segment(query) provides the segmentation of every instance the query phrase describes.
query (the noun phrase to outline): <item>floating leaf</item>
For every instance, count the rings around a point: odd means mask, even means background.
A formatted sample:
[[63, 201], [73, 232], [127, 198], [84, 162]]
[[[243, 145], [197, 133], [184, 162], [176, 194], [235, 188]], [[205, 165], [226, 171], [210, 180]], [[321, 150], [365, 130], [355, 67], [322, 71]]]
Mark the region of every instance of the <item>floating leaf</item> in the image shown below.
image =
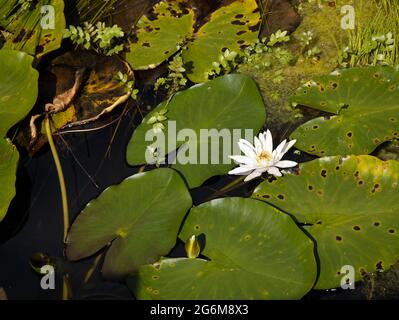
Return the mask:
[[[64, 95], [74, 87], [77, 76], [77, 70], [82, 76], [82, 83], [78, 86], [77, 95], [73, 98], [72, 102], [65, 106], [65, 110], [51, 115], [55, 130], [61, 130], [96, 121], [127, 101], [130, 97], [127, 86], [120, 81], [117, 76], [118, 71], [126, 75], [127, 82], [134, 81], [134, 75], [128, 64], [124, 62], [116, 56], [110, 57], [103, 56], [90, 51], [77, 51], [75, 52], [69, 52], [54, 59], [41, 77], [41, 97], [43, 101], [53, 101], [55, 97]], [[32, 142], [31, 130], [29, 126], [19, 135], [17, 140], [19, 144], [25, 146], [33, 154], [39, 150], [47, 141], [45, 133], [45, 129], [41, 122], [37, 119], [36, 123], [39, 134], [36, 140]], [[47, 90], [48, 86], [55, 86], [55, 92]]]
[[[134, 81], [134, 76], [129, 66], [117, 57], [107, 57], [90, 52], [78, 52], [68, 53], [55, 59], [49, 71], [53, 73], [58, 79], [66, 67], [70, 70], [81, 69], [86, 77], [79, 91], [79, 95], [72, 102], [70, 106], [75, 112], [75, 120], [67, 124], [70, 126], [83, 124], [97, 120], [103, 115], [112, 111], [114, 108], [127, 101], [130, 95], [127, 91], [127, 87], [118, 79], [117, 75], [119, 72], [126, 75], [126, 82], [130, 81]], [[60, 85], [57, 89], [57, 94], [60, 94], [69, 89], [61, 80]]]
[[[209, 82], [195, 86], [187, 90], [180, 92], [174, 96], [170, 103], [163, 102], [149, 114], [144, 119], [141, 125], [136, 129], [128, 146], [127, 153], [127, 160], [130, 165], [141, 165], [146, 163], [146, 155], [149, 147], [155, 143], [146, 140], [146, 134], [154, 130], [150, 120], [161, 111], [167, 108], [167, 115], [168, 121], [160, 122], [165, 128], [164, 133], [168, 144], [166, 152], [160, 145], [158, 149], [160, 159], [179, 148], [184, 142], [178, 142], [173, 146], [173, 138], [169, 139], [169, 132], [173, 135], [172, 129], [168, 130], [170, 122], [176, 121], [176, 135], [183, 129], [192, 129], [195, 133], [195, 137], [190, 138], [185, 145], [196, 152], [197, 164], [193, 163], [182, 164], [178, 159], [173, 167], [182, 173], [191, 188], [198, 187], [206, 180], [212, 176], [226, 174], [235, 164], [223, 164], [223, 158], [228, 158], [240, 137], [235, 137], [231, 130], [236, 129], [251, 129], [258, 133], [265, 121], [265, 109], [263, 101], [255, 82], [248, 76], [233, 74], [217, 78]], [[215, 146], [210, 138], [201, 134], [201, 130], [228, 130], [231, 137], [228, 142], [232, 150], [224, 149], [224, 143], [220, 142], [218, 164], [211, 164], [210, 153], [211, 148]], [[201, 146], [208, 145], [208, 152], [204, 156], [209, 164], [201, 164]], [[177, 156], [185, 154], [186, 148], [177, 151]], [[161, 139], [155, 144], [162, 143]]]
[[305, 228], [316, 241], [318, 254], [320, 258], [320, 276], [316, 285], [316, 289], [323, 289], [339, 287], [342, 279], [341, 268], [346, 265], [354, 266], [357, 281], [363, 272], [373, 272], [381, 267], [388, 268], [399, 259], [399, 194], [398, 190], [399, 162], [395, 161], [384, 162], [374, 157], [368, 156], [351, 156], [346, 158], [338, 157], [328, 157], [301, 164], [298, 174], [287, 174], [282, 178], [270, 182], [264, 181], [254, 192], [254, 197], [263, 200], [292, 215], [301, 223], [306, 223]]
[[10, 204], [15, 195], [15, 186], [17, 166], [19, 158], [18, 152], [15, 148], [10, 142], [0, 138], [0, 184], [2, 187], [2, 191], [0, 195], [0, 221], [2, 221], [6, 214], [8, 210]]
[[141, 267], [137, 278], [131, 278], [128, 283], [138, 299], [190, 299], [195, 300], [212, 299], [299, 299], [311, 289], [316, 279], [316, 265], [313, 242], [297, 227], [291, 217], [264, 203], [250, 199], [240, 198], [226, 198], [212, 201], [191, 209], [179, 238], [186, 239], [192, 234], [205, 236], [205, 247], [202, 254], [209, 259], [164, 259], [157, 263]]
[[227, 6], [223, 6], [211, 14], [209, 21], [198, 30], [194, 37], [194, 41], [188, 45], [187, 50], [183, 50], [183, 59], [185, 63], [192, 66], [192, 71], [187, 73], [190, 80], [197, 83], [207, 81], [209, 73], [214, 69], [213, 62], [219, 62], [219, 57], [226, 48], [232, 51], [238, 52], [243, 48], [255, 42], [258, 38], [260, 17], [259, 9], [255, 0], [237, 0]]
[[66, 254], [69, 260], [78, 260], [94, 254], [104, 247], [110, 245], [102, 270], [104, 276], [108, 278], [120, 278], [136, 271], [141, 265], [157, 261], [159, 257], [168, 253], [174, 247], [180, 225], [187, 211], [191, 206], [191, 197], [184, 183], [177, 173], [170, 169], [157, 169], [152, 171], [131, 176], [118, 185], [109, 187], [96, 199], [90, 202], [78, 217], [68, 234]]
[[4, 48], [23, 51], [31, 55], [34, 55], [39, 58], [43, 55], [59, 48], [61, 44], [65, 27], [64, 6], [63, 0], [50, 0], [26, 1], [22, 4], [20, 0], [0, 0], [0, 25], [9, 33], [6, 37], [6, 41]]
[[126, 55], [126, 59], [135, 70], [152, 69], [159, 65], [178, 51], [187, 38], [192, 36], [194, 23], [194, 13], [192, 9], [188, 7], [187, 1], [181, 0], [165, 1], [165, 0], [156, 4], [148, 14], [144, 16], [138, 21], [135, 32], [135, 39], [130, 45], [130, 52]]
[[24, 118], [36, 102], [38, 91], [38, 72], [32, 68], [33, 58], [22, 52], [2, 49], [0, 52], [0, 116], [1, 120], [0, 125], [0, 135], [2, 139], [9, 129]]
[[356, 68], [338, 71], [330, 75], [321, 77], [309, 82], [299, 89], [293, 98], [294, 102], [333, 114], [333, 116], [320, 117], [310, 121], [301, 126], [291, 135], [291, 139], [298, 139], [296, 147], [308, 153], [320, 156], [327, 155], [354, 154], [369, 154], [379, 145], [385, 141], [398, 137], [399, 131], [399, 72], [390, 67], [368, 67], [366, 68]]
[[15, 190], [16, 170], [19, 157], [18, 153], [11, 143], [5, 137], [9, 129], [25, 117], [35, 103], [38, 93], [38, 72], [32, 68], [33, 58], [22, 52], [7, 50], [0, 50], [0, 153], [0, 186], [2, 186], [2, 191], [0, 195], [0, 221], [4, 218], [10, 203], [15, 194]]

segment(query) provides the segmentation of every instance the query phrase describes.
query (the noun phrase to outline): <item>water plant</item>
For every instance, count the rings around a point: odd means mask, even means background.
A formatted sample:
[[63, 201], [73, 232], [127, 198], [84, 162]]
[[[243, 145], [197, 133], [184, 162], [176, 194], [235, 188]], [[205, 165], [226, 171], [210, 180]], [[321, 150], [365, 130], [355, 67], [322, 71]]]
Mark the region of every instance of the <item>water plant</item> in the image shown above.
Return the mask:
[[[38, 19], [46, 17], [39, 6], [53, 5], [58, 11], [65, 4], [59, 0], [0, 0], [0, 29], [2, 36], [0, 54], [0, 183], [0, 243], [16, 235], [0, 252], [0, 275], [23, 263], [24, 271], [29, 263], [7, 253], [41, 251], [31, 256], [30, 265], [38, 273], [43, 265], [54, 269], [63, 298], [88, 298], [81, 293], [102, 283], [123, 288], [128, 298], [145, 299], [300, 299], [312, 291], [351, 286], [362, 280], [373, 288], [380, 275], [399, 260], [398, 219], [398, 160], [399, 79], [397, 63], [398, 3], [392, 0], [352, 1], [357, 13], [355, 29], [346, 31], [341, 28], [341, 6], [347, 1], [299, 0], [294, 3], [304, 17], [298, 28], [288, 12], [276, 10], [290, 5], [290, 1], [273, 2], [249, 0], [214, 2], [177, 0], [137, 1], [104, 1], [78, 0], [67, 4], [68, 11], [77, 8], [76, 17], [57, 11], [55, 29], [37, 28]], [[24, 225], [19, 215], [28, 209], [19, 209], [20, 185], [28, 181], [20, 173], [27, 168], [35, 193], [25, 192], [30, 213], [27, 226], [33, 226], [32, 235], [24, 239], [16, 230]], [[25, 147], [32, 156], [48, 141], [55, 165], [49, 167], [45, 149], [33, 159], [19, 151]], [[60, 202], [50, 200], [56, 170], [61, 193]], [[63, 222], [50, 239], [45, 238], [46, 231], [62, 218]], [[14, 285], [0, 278], [1, 285], [12, 298]], [[63, 214], [45, 216], [51, 205]], [[39, 196], [45, 200], [37, 206], [41, 214], [35, 214], [33, 207]], [[135, 9], [141, 2], [150, 9], [143, 14]], [[112, 8], [122, 8], [130, 12], [123, 17]], [[85, 179], [76, 174], [75, 164], [81, 169]], [[38, 181], [48, 190], [39, 193]], [[323, 292], [313, 291], [307, 299]], [[60, 290], [49, 294], [62, 296]], [[387, 23], [379, 23], [383, 16]]]
[[95, 26], [87, 22], [85, 22], [83, 27], [78, 26], [76, 27], [71, 25], [65, 30], [64, 34], [64, 38], [70, 38], [73, 44], [77, 46], [80, 46], [85, 49], [88, 50], [92, 49], [99, 53], [103, 53], [107, 56], [111, 56], [120, 53], [124, 48], [124, 44], [117, 44], [117, 41], [124, 36], [124, 33], [120, 27], [116, 25], [111, 26], [113, 27], [108, 27], [102, 22], [98, 22]]

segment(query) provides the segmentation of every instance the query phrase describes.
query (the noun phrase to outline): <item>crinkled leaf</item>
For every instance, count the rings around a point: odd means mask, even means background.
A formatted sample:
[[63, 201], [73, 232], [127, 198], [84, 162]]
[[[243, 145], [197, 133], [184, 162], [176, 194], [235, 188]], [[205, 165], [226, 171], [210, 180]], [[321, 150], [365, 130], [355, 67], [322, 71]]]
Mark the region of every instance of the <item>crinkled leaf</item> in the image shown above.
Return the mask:
[[[169, 122], [176, 121], [176, 133], [183, 129], [192, 129], [196, 134], [195, 138], [190, 139], [186, 145], [197, 152], [197, 164], [188, 163], [184, 164], [177, 160], [173, 167], [183, 174], [187, 181], [190, 188], [198, 187], [206, 180], [212, 176], [226, 174], [235, 164], [223, 164], [223, 159], [234, 153], [233, 148], [237, 145], [238, 137], [233, 136], [233, 129], [252, 129], [255, 133], [259, 131], [265, 122], [265, 109], [262, 98], [254, 81], [250, 77], [238, 74], [231, 74], [190, 88], [175, 95], [169, 104], [163, 102], [149, 114], [145, 117], [141, 125], [136, 129], [128, 146], [127, 153], [127, 160], [130, 165], [141, 165], [146, 163], [146, 154], [149, 146], [154, 145], [152, 141], [146, 141], [146, 134], [153, 130], [152, 117], [166, 107], [168, 111], [166, 115], [168, 120], [161, 123], [165, 127], [163, 131], [166, 138], [167, 150], [160, 145], [158, 149], [161, 158], [170, 153], [184, 143], [179, 141], [173, 149], [172, 143], [174, 139], [168, 137], [169, 129]], [[219, 164], [212, 164], [211, 153], [213, 140], [201, 135], [200, 129], [230, 130], [231, 138], [228, 142], [230, 149], [224, 147], [224, 142], [219, 143]], [[203, 144], [207, 144], [209, 152], [204, 155], [209, 164], [201, 164], [201, 148]], [[160, 139], [154, 144], [161, 144], [162, 140]], [[181, 149], [178, 153], [186, 152]]]
[[368, 156], [351, 156], [346, 158], [336, 157], [328, 157], [301, 164], [298, 174], [288, 174], [283, 177], [273, 181], [264, 181], [254, 192], [253, 197], [267, 202], [292, 215], [301, 223], [306, 223], [305, 228], [317, 242], [317, 251], [320, 258], [320, 276], [316, 285], [317, 289], [323, 289], [339, 287], [342, 279], [341, 268], [346, 265], [353, 266], [356, 272], [356, 280], [360, 279], [362, 272], [373, 272], [378, 268], [388, 268], [399, 259], [399, 194], [398, 190], [399, 168], [399, 162], [395, 161], [384, 162], [374, 157]]
[[112, 186], [107, 189], [96, 199], [91, 201], [78, 217], [74, 223], [68, 235], [66, 253], [69, 260], [78, 260], [94, 254], [101, 249], [109, 245], [102, 270], [104, 276], [108, 278], [120, 278], [134, 272], [142, 265], [156, 261], [171, 250], [175, 244], [180, 225], [187, 211], [191, 206], [191, 197], [183, 181], [177, 173], [170, 169], [157, 169], [152, 171], [131, 176], [118, 185]]
[[299, 299], [311, 289], [316, 279], [316, 265], [313, 242], [297, 227], [291, 217], [259, 201], [241, 198], [227, 198], [210, 201], [192, 209], [183, 227], [180, 237], [184, 242], [193, 235], [205, 235], [205, 247], [202, 254], [209, 259], [164, 259], [157, 263], [140, 268], [138, 277], [130, 279], [129, 285], [139, 299], [190, 299], [195, 300], [212, 299]]
[[321, 156], [328, 155], [369, 154], [379, 145], [384, 142], [398, 137], [399, 131], [399, 72], [390, 67], [368, 67], [366, 68], [356, 68], [337, 71], [330, 75], [317, 78], [298, 89], [292, 100], [297, 103], [333, 114], [332, 116], [320, 117], [310, 121], [301, 126], [291, 135], [291, 139], [298, 139], [296, 147], [308, 153]]

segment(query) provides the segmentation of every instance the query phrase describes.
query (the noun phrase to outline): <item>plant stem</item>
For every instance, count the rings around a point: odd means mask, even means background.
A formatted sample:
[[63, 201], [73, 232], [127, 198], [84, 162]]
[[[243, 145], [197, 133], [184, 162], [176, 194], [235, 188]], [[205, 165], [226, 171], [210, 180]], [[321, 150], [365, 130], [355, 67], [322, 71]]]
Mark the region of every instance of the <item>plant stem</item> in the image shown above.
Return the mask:
[[47, 138], [49, 142], [52, 154], [56, 167], [58, 176], [62, 199], [63, 214], [64, 226], [64, 230], [63, 241], [65, 242], [67, 234], [69, 227], [69, 217], [68, 200], [65, 182], [64, 176], [61, 164], [55, 144], [53, 139], [52, 134], [49, 117], [46, 115], [45, 122], [45, 126]]

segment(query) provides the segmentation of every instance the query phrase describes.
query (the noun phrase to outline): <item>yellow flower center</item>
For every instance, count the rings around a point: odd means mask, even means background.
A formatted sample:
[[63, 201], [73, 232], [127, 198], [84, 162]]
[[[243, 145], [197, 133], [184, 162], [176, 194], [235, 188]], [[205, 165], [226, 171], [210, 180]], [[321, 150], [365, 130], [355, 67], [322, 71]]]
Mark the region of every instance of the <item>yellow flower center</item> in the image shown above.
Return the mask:
[[262, 151], [261, 153], [257, 154], [256, 159], [259, 164], [263, 163], [264, 161], [268, 161], [272, 160], [272, 154], [266, 151]]

